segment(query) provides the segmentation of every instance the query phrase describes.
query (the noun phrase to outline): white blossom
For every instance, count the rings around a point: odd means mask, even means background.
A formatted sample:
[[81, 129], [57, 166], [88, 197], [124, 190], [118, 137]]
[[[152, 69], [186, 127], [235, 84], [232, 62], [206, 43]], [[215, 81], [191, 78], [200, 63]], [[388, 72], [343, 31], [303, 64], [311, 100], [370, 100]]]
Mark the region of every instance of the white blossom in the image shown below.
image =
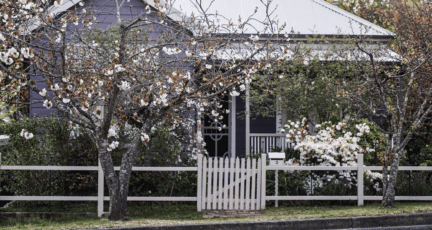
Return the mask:
[[52, 103], [50, 101], [46, 100], [43, 102], [43, 106], [47, 108], [48, 109], [52, 108]]
[[60, 88], [58, 84], [55, 84], [53, 88], [53, 85], [51, 85], [51, 90], [56, 91], [58, 91]]
[[146, 106], [150, 103], [144, 101], [142, 98], [140, 101], [140, 106]]
[[120, 64], [116, 64], [114, 68], [115, 68], [116, 72], [121, 72], [125, 71], [125, 68]]
[[35, 136], [33, 134], [24, 129], [23, 128], [20, 134], [20, 136], [25, 138], [27, 140], [31, 139]]
[[147, 143], [148, 142], [150, 141], [150, 136], [149, 138], [148, 134], [144, 133], [141, 133], [141, 139], [142, 141]]
[[240, 93], [236, 91], [234, 91], [230, 92], [230, 95], [233, 96], [239, 96], [240, 94]]
[[253, 36], [255, 35], [251, 35], [250, 38], [251, 40], [255, 42], [259, 40], [259, 36], [257, 35]]
[[125, 91], [131, 89], [130, 84], [130, 83], [126, 81], [122, 81], [120, 86], [119, 84], [118, 86], [120, 89]]
[[43, 89], [38, 93], [43, 97], [45, 97], [47, 92], [48, 91], [44, 88], [45, 89]]
[[33, 58], [34, 56], [34, 54], [32, 53], [30, 53], [30, 49], [28, 48], [21, 48], [21, 53], [23, 54], [24, 58]]

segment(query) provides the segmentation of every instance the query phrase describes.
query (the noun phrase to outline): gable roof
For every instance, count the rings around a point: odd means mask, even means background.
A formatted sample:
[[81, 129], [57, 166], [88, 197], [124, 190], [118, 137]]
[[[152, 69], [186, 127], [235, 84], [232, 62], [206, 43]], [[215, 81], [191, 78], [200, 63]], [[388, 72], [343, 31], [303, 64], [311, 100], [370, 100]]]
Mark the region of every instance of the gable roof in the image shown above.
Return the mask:
[[[281, 33], [293, 33], [303, 35], [363, 35], [384, 37], [389, 36], [394, 36], [393, 33], [372, 23], [322, 0], [267, 0], [271, 1], [270, 8], [270, 12], [273, 11], [272, 19], [278, 19], [281, 26], [285, 21], [287, 25]], [[215, 0], [207, 13], [214, 14], [213, 17], [219, 19], [221, 24], [229, 20], [236, 22], [241, 17], [243, 21], [249, 16], [254, 13], [256, 6], [260, 7], [254, 17], [261, 19], [265, 18], [265, 9], [262, 9], [263, 3], [259, 0]], [[180, 21], [184, 17], [190, 16], [192, 13], [196, 16], [201, 14], [192, 2], [195, 0], [175, 0], [168, 16], [176, 21]], [[64, 0], [62, 5], [53, 8], [50, 12], [60, 13], [80, 2], [80, 0]], [[250, 25], [245, 28], [245, 33], [254, 34], [258, 31], [263, 31], [264, 25], [256, 21], [252, 21]], [[155, 3], [154, 0], [144, 0], [142, 1], [154, 7]], [[209, 7], [211, 1], [203, 1], [203, 8]], [[165, 4], [165, 0], [160, 0], [161, 4]]]
[[[346, 11], [345, 11], [334, 5], [321, 0], [271, 0], [269, 12], [272, 12], [271, 18], [279, 20], [281, 26], [285, 21], [287, 25], [282, 33], [293, 33], [303, 35], [358, 35], [381, 36], [394, 36], [394, 34], [387, 30]], [[254, 13], [256, 7], [259, 7], [257, 12], [253, 18], [265, 19], [265, 10], [263, 4], [260, 0], [215, 0], [207, 13], [223, 15], [223, 17], [217, 17], [222, 23], [228, 19], [235, 23], [241, 16], [242, 22], [250, 15]], [[176, 0], [173, 6], [189, 17], [193, 12], [195, 16], [200, 14], [194, 5], [190, 0]], [[265, 25], [255, 21], [244, 31], [251, 34], [257, 31], [263, 31]], [[209, 6], [211, 1], [203, 1], [203, 9]]]

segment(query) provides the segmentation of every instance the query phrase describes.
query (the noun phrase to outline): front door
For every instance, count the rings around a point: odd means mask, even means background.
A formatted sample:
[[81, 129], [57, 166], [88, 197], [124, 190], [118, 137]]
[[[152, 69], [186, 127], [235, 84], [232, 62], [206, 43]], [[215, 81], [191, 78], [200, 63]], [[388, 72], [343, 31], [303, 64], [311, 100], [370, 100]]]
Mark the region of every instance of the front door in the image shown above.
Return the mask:
[[[230, 145], [229, 140], [230, 127], [229, 126], [229, 114], [222, 113], [223, 115], [223, 119], [217, 121], [213, 120], [210, 116], [204, 114], [203, 131], [204, 140], [206, 144], [205, 148], [209, 154], [210, 157], [220, 157], [229, 156]], [[229, 107], [229, 99], [227, 95], [221, 99], [222, 108], [219, 110], [225, 112]]]

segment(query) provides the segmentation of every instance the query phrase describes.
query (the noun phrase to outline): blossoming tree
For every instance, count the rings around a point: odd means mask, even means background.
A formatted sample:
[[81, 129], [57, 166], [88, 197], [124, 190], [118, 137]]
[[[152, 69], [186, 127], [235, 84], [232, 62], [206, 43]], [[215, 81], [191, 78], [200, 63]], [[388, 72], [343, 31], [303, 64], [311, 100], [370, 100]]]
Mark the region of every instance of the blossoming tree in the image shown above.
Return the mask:
[[[429, 119], [432, 109], [430, 102], [432, 94], [431, 73], [430, 67], [432, 54], [431, 45], [432, 3], [423, 1], [390, 1], [391, 14], [385, 15], [382, 19], [394, 26], [396, 37], [389, 47], [366, 48], [366, 43], [361, 39], [353, 41], [360, 52], [353, 55], [353, 61], [358, 71], [358, 76], [353, 83], [356, 87], [349, 92], [357, 111], [364, 116], [380, 118], [387, 123], [381, 127], [383, 132], [387, 135], [387, 144], [383, 170], [383, 194], [382, 207], [393, 207], [395, 198], [395, 188], [399, 162], [404, 156], [404, 148], [411, 139], [414, 133], [424, 126], [425, 121]], [[398, 55], [391, 55], [387, 48], [393, 49]], [[399, 63], [389, 67], [388, 62]]]
[[[110, 195], [109, 217], [112, 221], [126, 219], [126, 208], [129, 182], [135, 153], [140, 142], [149, 142], [149, 133], [154, 124], [162, 122], [175, 128], [182, 126], [188, 129], [193, 154], [202, 152], [201, 137], [192, 132], [196, 112], [208, 113], [215, 119], [221, 119], [226, 111], [218, 111], [218, 95], [223, 94], [237, 95], [246, 88], [253, 74], [284, 58], [283, 54], [274, 53], [282, 47], [287, 48], [285, 42], [272, 43], [282, 28], [268, 13], [265, 18], [254, 18], [257, 11], [271, 12], [271, 6], [267, 3], [259, 5], [249, 18], [234, 21], [206, 12], [211, 5], [202, 6], [200, 1], [194, 1], [197, 11], [187, 16], [171, 6], [171, 2], [157, 1], [147, 4], [140, 1], [119, 0], [111, 1], [54, 1], [54, 5], [45, 0], [3, 0], [1, 18], [4, 23], [0, 27], [0, 39], [3, 45], [0, 49], [0, 70], [38, 94], [44, 107], [57, 109], [69, 120], [82, 128], [90, 135], [92, 142], [96, 145]], [[119, 173], [115, 173], [110, 152], [119, 147], [124, 149]], [[130, 128], [130, 134], [127, 139], [118, 139], [117, 132], [119, 127]], [[248, 24], [252, 22], [266, 24], [264, 31], [254, 31]], [[32, 135], [23, 130], [22, 138], [28, 138]], [[265, 38], [257, 34], [267, 34]]]

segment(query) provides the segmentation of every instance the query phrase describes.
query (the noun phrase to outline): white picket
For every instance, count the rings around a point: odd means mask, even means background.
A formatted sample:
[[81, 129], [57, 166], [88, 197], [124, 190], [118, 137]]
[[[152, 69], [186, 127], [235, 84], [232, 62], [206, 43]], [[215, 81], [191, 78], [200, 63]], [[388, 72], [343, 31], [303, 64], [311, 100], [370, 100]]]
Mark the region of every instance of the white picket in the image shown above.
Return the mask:
[[207, 193], [207, 189], [206, 189], [208, 185], [207, 186], [207, 182], [208, 174], [207, 176], [208, 171], [207, 162], [207, 157], [204, 156], [203, 159], [202, 163], [203, 167], [203, 180], [202, 187], [203, 185], [202, 192], [202, 209], [206, 209]]
[[255, 186], [256, 180], [256, 160], [254, 157], [252, 160], [252, 181], [251, 198], [251, 210], [255, 210], [256, 198]]
[[239, 190], [240, 184], [240, 160], [237, 156], [236, 163], [236, 169], [235, 178], [236, 176], [235, 185], [236, 183], [235, 190], [235, 205], [234, 209], [237, 210], [239, 209], [239, 204], [240, 188]]
[[230, 187], [229, 204], [229, 209], [233, 209], [234, 207], [234, 180], [235, 182], [234, 178], [235, 164], [235, 160], [234, 158], [230, 158], [230, 174], [229, 178], [230, 182]]
[[240, 190], [240, 210], [244, 210], [244, 202], [245, 184], [245, 158], [242, 158], [241, 161], [241, 169]]
[[215, 158], [199, 157], [198, 160], [198, 191], [197, 189], [198, 210], [226, 210], [230, 209], [239, 210], [261, 210], [262, 202], [261, 194], [265, 194], [262, 190], [263, 181], [261, 176], [263, 164], [261, 158], [257, 159], [252, 159], [238, 158], [234, 159], [224, 158]]
[[257, 210], [261, 210], [261, 189], [262, 191], [261, 184], [261, 180], [262, 180], [261, 176], [262, 176], [261, 172], [262, 162], [261, 164], [262, 159], [260, 157], [258, 160], [258, 167], [257, 184]]
[[222, 209], [222, 194], [223, 190], [222, 183], [222, 174], [224, 170], [223, 169], [223, 158], [218, 158], [218, 163], [219, 179], [218, 177], [219, 184], [217, 189], [218, 191], [218, 205], [217, 209], [223, 210]]
[[223, 176], [224, 182], [224, 188], [223, 197], [224, 201], [223, 205], [223, 209], [227, 210], [228, 208], [228, 188], [229, 170], [230, 168], [229, 161], [228, 157], [224, 159], [224, 178]]
[[203, 163], [202, 165], [203, 157], [200, 153], [198, 156], [198, 171], [197, 175], [198, 179], [197, 186], [197, 211], [200, 212], [202, 207], [201, 206], [202, 196], [202, 192], [204, 185], [203, 187], [202, 180], [203, 178], [202, 173], [202, 169]]
[[261, 181], [262, 185], [261, 183], [261, 205], [260, 210], [263, 209], [265, 209], [266, 193], [266, 154], [261, 154], [262, 165], [261, 172], [260, 172], [262, 180]]
[[213, 165], [212, 167], [213, 160], [214, 159], [210, 158], [208, 160], [208, 175], [207, 192], [207, 210], [211, 210], [211, 200], [212, 196], [211, 193], [212, 177]]
[[246, 177], [245, 175], [246, 183], [246, 194], [245, 200], [246, 198], [245, 205], [245, 210], [249, 210], [250, 208], [250, 187], [251, 169], [251, 159], [249, 158], [245, 160], [247, 160], [246, 167]]
[[213, 172], [212, 195], [212, 209], [215, 210], [217, 209], [217, 175], [218, 172], [217, 161], [218, 163], [217, 159], [219, 158], [214, 158], [213, 161]]

